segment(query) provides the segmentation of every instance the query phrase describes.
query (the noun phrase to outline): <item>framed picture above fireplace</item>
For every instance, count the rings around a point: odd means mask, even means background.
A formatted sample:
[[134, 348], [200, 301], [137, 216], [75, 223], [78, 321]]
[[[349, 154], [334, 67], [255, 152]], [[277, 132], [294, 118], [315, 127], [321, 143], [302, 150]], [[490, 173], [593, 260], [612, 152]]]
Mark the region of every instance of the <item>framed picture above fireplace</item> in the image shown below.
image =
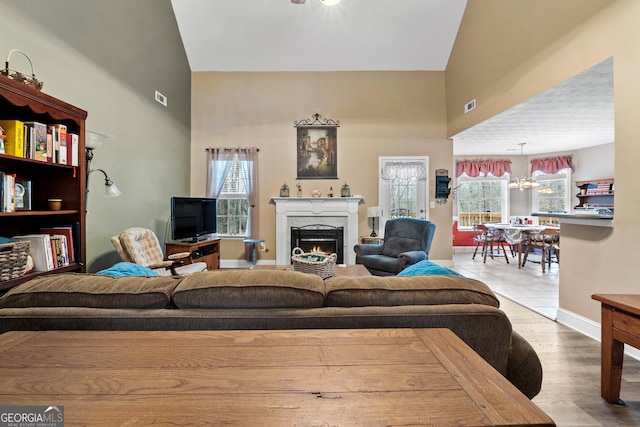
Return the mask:
[[293, 123], [296, 129], [297, 179], [338, 179], [337, 172], [337, 129], [339, 126], [339, 122], [331, 119], [324, 119], [321, 115], [316, 113], [309, 119], [304, 119]]

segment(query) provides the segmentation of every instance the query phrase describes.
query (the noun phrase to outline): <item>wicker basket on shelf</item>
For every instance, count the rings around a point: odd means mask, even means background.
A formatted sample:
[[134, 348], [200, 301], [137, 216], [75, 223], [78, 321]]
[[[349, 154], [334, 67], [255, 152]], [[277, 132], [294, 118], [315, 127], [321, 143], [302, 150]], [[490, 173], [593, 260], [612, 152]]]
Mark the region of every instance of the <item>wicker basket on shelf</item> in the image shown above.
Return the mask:
[[0, 281], [5, 281], [21, 277], [24, 275], [27, 264], [27, 260], [29, 253], [30, 241], [21, 241], [19, 242], [4, 244], [0, 244]]
[[301, 248], [297, 247], [292, 250], [292, 263], [295, 271], [306, 273], [315, 274], [324, 279], [331, 277], [336, 263], [337, 257], [335, 253], [328, 255], [318, 252], [304, 253]]

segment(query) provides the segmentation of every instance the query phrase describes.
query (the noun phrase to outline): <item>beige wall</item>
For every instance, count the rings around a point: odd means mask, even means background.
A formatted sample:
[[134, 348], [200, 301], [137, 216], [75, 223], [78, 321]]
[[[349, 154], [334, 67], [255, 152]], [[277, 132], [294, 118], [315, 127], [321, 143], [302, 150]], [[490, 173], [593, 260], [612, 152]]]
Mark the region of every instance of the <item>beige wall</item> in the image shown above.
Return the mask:
[[[449, 134], [454, 134], [534, 95], [610, 57], [614, 59], [615, 127], [615, 177], [616, 181], [615, 227], [611, 229], [570, 225], [562, 226], [562, 267], [560, 271], [560, 317], [600, 321], [599, 305], [590, 299], [591, 294], [600, 292], [621, 293], [638, 293], [637, 278], [640, 271], [640, 259], [634, 249], [640, 235], [640, 228], [637, 218], [640, 202], [634, 184], [637, 178], [637, 160], [640, 155], [640, 130], [637, 117], [640, 106], [638, 77], [640, 70], [640, 51], [637, 47], [637, 24], [640, 20], [640, 2], [633, 0], [601, 1], [574, 0], [570, 1], [541, 0], [533, 2], [524, 0], [470, 0], [447, 70], [447, 99]], [[462, 114], [462, 103], [477, 98], [477, 108], [471, 114]]]
[[[428, 155], [430, 163], [430, 189], [432, 195], [435, 169], [442, 168], [452, 171], [452, 146], [446, 135], [444, 72], [375, 72], [235, 73], [201, 72], [192, 74], [192, 120], [191, 195], [205, 195], [205, 148], [209, 146], [255, 146], [259, 147], [260, 191], [260, 237], [265, 239], [269, 252], [261, 255], [262, 260], [275, 260], [275, 207], [269, 199], [278, 195], [280, 186], [286, 182], [295, 192], [296, 174], [296, 135], [293, 121], [309, 118], [315, 113], [339, 121], [338, 136], [338, 180], [301, 180], [303, 195], [310, 196], [312, 190], [318, 188], [325, 196], [332, 185], [335, 194], [346, 181], [352, 193], [362, 195], [364, 199], [360, 209], [359, 233], [366, 236], [371, 232], [366, 216], [366, 206], [378, 205], [378, 157], [386, 155]], [[434, 260], [451, 260], [452, 237], [451, 232], [452, 211], [450, 202], [430, 210], [430, 218], [438, 226], [430, 257]], [[244, 254], [241, 242], [225, 240], [222, 245], [221, 257], [226, 260], [241, 260]]]

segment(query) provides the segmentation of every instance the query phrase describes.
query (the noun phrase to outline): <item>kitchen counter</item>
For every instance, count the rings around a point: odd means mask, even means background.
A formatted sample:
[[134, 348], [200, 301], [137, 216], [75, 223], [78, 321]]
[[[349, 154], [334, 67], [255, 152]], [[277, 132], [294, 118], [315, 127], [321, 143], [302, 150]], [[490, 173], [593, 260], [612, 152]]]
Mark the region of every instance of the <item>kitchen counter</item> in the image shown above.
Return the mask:
[[531, 216], [542, 217], [550, 217], [559, 219], [560, 224], [566, 223], [569, 224], [605, 227], [613, 227], [614, 223], [613, 218], [613, 214], [592, 214], [560, 213], [555, 213], [538, 212], [530, 214]]

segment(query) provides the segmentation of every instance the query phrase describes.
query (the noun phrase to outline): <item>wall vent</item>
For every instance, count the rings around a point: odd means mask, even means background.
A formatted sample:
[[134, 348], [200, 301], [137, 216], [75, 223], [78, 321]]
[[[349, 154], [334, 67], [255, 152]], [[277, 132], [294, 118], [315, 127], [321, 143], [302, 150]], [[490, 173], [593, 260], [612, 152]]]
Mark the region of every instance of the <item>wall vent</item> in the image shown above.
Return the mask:
[[166, 107], [167, 105], [167, 97], [162, 94], [158, 91], [156, 89], [155, 94], [155, 100]]
[[476, 100], [474, 99], [465, 104], [464, 108], [464, 112], [465, 114], [471, 111], [476, 108]]

